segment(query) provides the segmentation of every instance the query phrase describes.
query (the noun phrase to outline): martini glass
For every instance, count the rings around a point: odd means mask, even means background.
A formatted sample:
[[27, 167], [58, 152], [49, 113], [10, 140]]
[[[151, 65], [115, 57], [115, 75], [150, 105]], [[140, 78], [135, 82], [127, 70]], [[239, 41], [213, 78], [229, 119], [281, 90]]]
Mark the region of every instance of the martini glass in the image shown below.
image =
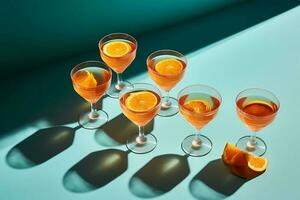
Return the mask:
[[120, 106], [125, 116], [135, 124], [139, 127], [139, 135], [132, 139], [127, 140], [127, 144], [126, 145], [129, 150], [133, 152], [138, 154], [142, 154], [150, 152], [156, 147], [157, 141], [156, 137], [151, 134], [144, 135], [144, 126], [152, 120], [160, 110], [161, 102], [161, 95], [159, 90], [154, 86], [150, 84], [141, 83], [137, 83], [130, 86], [126, 87], [120, 92], [119, 103], [120, 101]]
[[267, 146], [265, 142], [260, 138], [256, 136], [256, 133], [262, 129], [270, 124], [275, 118], [280, 106], [279, 100], [277, 98], [274, 94], [266, 90], [258, 88], [251, 88], [242, 91], [237, 95], [236, 100], [236, 108], [237, 114], [240, 119], [246, 126], [251, 132], [251, 135], [245, 136], [239, 139], [235, 146], [240, 148], [253, 153], [258, 156], [262, 156], [266, 152]]
[[96, 129], [106, 123], [108, 119], [108, 115], [105, 111], [96, 109], [96, 104], [105, 93], [109, 87], [111, 82], [111, 78], [112, 74], [110, 68], [102, 62], [96, 61], [87, 61], [79, 64], [74, 67], [71, 71], [71, 78], [74, 90], [83, 98], [90, 103], [91, 107], [91, 112], [86, 112], [80, 113], [79, 117], [78, 122], [83, 128], [90, 129]]
[[210, 139], [205, 136], [200, 134], [201, 129], [211, 121], [216, 115], [218, 111], [221, 104], [222, 100], [221, 96], [218, 91], [211, 87], [204, 85], [197, 84], [188, 86], [181, 90], [178, 95], [179, 103], [178, 102], [180, 114], [195, 128], [195, 134], [190, 135], [186, 137], [183, 141], [181, 145], [183, 151], [187, 154], [191, 156], [198, 157], [203, 156], [207, 154], [211, 151], [212, 147], [212, 143]]
[[182, 80], [184, 73], [186, 68], [187, 62], [186, 58], [180, 53], [176, 51], [172, 50], [159, 50], [149, 55], [147, 59], [147, 64], [148, 72], [151, 78], [161, 89], [165, 91], [165, 95], [162, 100], [161, 109], [158, 115], [164, 117], [169, 117], [174, 115], [178, 113], [178, 102], [176, 98], [170, 97], [169, 91], [176, 86], [176, 84]]
[[99, 47], [100, 55], [102, 59], [117, 75], [117, 83], [111, 86], [107, 92], [108, 95], [113, 98], [118, 98], [119, 94], [122, 89], [130, 84], [129, 82], [122, 79], [122, 74], [133, 61], [135, 59], [137, 47], [137, 42], [135, 38], [128, 34], [122, 33], [113, 33], [103, 37], [99, 42], [98, 47]]

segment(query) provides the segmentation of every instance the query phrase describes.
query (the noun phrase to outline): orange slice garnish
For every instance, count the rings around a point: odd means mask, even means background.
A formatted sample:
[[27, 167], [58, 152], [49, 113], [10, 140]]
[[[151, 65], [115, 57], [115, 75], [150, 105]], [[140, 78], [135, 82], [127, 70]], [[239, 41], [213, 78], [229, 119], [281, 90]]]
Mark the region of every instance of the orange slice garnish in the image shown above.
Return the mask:
[[97, 82], [94, 76], [93, 75], [93, 74], [86, 70], [78, 72], [78, 74], [77, 74], [75, 79], [76, 83], [83, 87], [88, 87], [86, 88], [95, 87], [97, 86]]
[[183, 65], [182, 64], [179, 60], [175, 59], [164, 59], [160, 61], [155, 65], [155, 69], [159, 74], [164, 75], [176, 75], [180, 73], [181, 73], [182, 69], [183, 69]]
[[184, 107], [189, 110], [193, 111], [197, 113], [201, 113], [206, 112], [211, 110], [211, 106], [208, 102], [204, 100], [196, 99], [197, 100], [193, 100], [187, 101], [188, 102], [184, 103]]
[[154, 108], [157, 104], [158, 100], [156, 96], [151, 92], [145, 91], [140, 91], [136, 92], [132, 92], [126, 99], [125, 102], [126, 107], [130, 110], [136, 112], [146, 112]]
[[131, 47], [127, 42], [121, 41], [111, 41], [103, 45], [103, 51], [107, 56], [114, 57], [121, 57], [127, 54], [131, 51]]
[[268, 164], [268, 160], [265, 158], [256, 156], [253, 154], [246, 151], [244, 151], [238, 148], [231, 144], [226, 144], [224, 150], [222, 157], [222, 159], [231, 171], [233, 173], [236, 175], [246, 179], [253, 178], [260, 175], [261, 174], [266, 170]]

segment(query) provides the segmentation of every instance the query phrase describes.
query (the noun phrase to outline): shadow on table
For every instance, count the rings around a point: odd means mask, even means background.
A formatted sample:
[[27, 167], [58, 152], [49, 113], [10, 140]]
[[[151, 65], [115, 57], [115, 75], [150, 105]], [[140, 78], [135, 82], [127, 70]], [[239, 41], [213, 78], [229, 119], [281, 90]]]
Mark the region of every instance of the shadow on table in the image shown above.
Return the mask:
[[91, 153], [81, 160], [67, 171], [64, 176], [62, 181], [65, 188], [71, 192], [80, 193], [89, 192], [104, 186], [109, 183], [116, 178], [126, 171], [128, 167], [128, 155], [129, 151], [123, 151], [115, 149], [108, 149], [104, 150], [98, 151]]
[[129, 182], [129, 188], [131, 192], [136, 196], [143, 198], [151, 198], [159, 196], [164, 194], [168, 192], [185, 179], [189, 175], [190, 171], [187, 159], [188, 156], [186, 155], [183, 156], [174, 154], [166, 154], [155, 157], [139, 170], [132, 176]]
[[[9, 150], [6, 156], [6, 161], [9, 166], [13, 168], [19, 169], [23, 169], [30, 168], [43, 163], [47, 161], [62, 152], [66, 149], [72, 145], [76, 131], [82, 127], [79, 125], [73, 128], [64, 126], [55, 126], [38, 130], [28, 137], [19, 143]], [[62, 123], [71, 119], [76, 121], [80, 112], [88, 112], [90, 108], [88, 104], [83, 104], [80, 106], [75, 107], [72, 113], [67, 112], [63, 109], [57, 111], [56, 118], [54, 114], [48, 115], [51, 118], [57, 122], [58, 124], [60, 120]], [[98, 102], [98, 109], [102, 109], [102, 102]]]
[[38, 130], [30, 136], [16, 145], [11, 149], [9, 151], [6, 156], [6, 161], [9, 166], [13, 168], [19, 169], [23, 169], [30, 168], [43, 163], [47, 161], [53, 157], [57, 155], [72, 145], [75, 135], [75, 131], [81, 127], [79, 126], [72, 128], [64, 126], [55, 126], [57, 127], [52, 127]]
[[224, 164], [221, 159], [217, 159], [208, 163], [191, 181], [189, 185], [189, 189], [191, 193], [196, 199], [207, 200], [213, 200], [224, 199], [229, 196], [235, 193], [247, 180], [238, 177], [232, 174]]
[[[127, 139], [138, 136], [138, 127], [128, 119], [127, 118], [124, 114], [121, 114], [109, 121], [105, 124], [99, 129], [95, 132], [95, 139], [97, 143], [103, 146], [110, 147], [122, 145], [126, 144]], [[152, 132], [152, 131], [154, 127], [154, 119], [153, 119], [145, 126], [144, 130], [146, 135]]]

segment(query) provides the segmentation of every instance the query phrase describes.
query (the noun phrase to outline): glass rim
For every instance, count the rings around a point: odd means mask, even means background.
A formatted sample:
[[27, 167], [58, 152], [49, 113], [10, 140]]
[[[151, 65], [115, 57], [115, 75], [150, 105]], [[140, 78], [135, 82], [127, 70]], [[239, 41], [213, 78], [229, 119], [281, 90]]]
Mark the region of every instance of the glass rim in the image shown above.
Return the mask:
[[[108, 82], [104, 82], [94, 87], [90, 87], [80, 86], [78, 83], [77, 85], [75, 80], [74, 82], [73, 75], [74, 74], [79, 70], [74, 70], [77, 68], [81, 66], [82, 65], [90, 63], [97, 63], [103, 65], [104, 68], [105, 66], [105, 70], [107, 70], [109, 72], [110, 76], [111, 76], [109, 81], [111, 81], [112, 76], [112, 72], [110, 68], [110, 67], [107, 66], [104, 62], [100, 61], [92, 60], [87, 60], [89, 61], [85, 61], [75, 65], [72, 69], [70, 73], [70, 76], [73, 83], [74, 84], [80, 88], [87, 90], [91, 90], [99, 87], [102, 86]], [[102, 67], [96, 66], [93, 67], [97, 67], [101, 68]]]
[[[138, 43], [136, 39], [131, 35], [126, 33], [120, 32], [113, 32], [115, 33], [111, 33], [104, 36], [99, 40], [98, 45], [99, 50], [102, 51], [101, 48], [101, 44], [105, 42], [102, 41], [108, 37], [115, 35], [122, 35], [126, 36], [130, 38], [135, 42], [133, 42], [135, 45], [135, 51], [138, 47]], [[106, 55], [107, 56], [113, 58], [115, 58], [107, 55]], [[128, 55], [127, 53], [125, 56]], [[131, 53], [130, 51], [129, 55]]]
[[[152, 71], [154, 73], [159, 76], [166, 77], [175, 77], [179, 75], [180, 74], [168, 75], [164, 75], [160, 74], [154, 70], [150, 67], [149, 68], [148, 61], [151, 60], [150, 58], [153, 54], [158, 53], [163, 51], [167, 51], [176, 53], [180, 55], [181, 56], [183, 57], [180, 58], [177, 56], [174, 57], [178, 57], [179, 59], [184, 61], [185, 65], [184, 70], [183, 68], [182, 73], [184, 73], [186, 69], [187, 64], [187, 60], [185, 56], [181, 53], [175, 50], [169, 49], [159, 49], [161, 50], [157, 50], [149, 54], [146, 60], [147, 69]], [[167, 55], [169, 54], [164, 54]]]
[[[241, 112], [245, 114], [247, 116], [249, 116], [253, 118], [266, 118], [271, 116], [276, 115], [279, 110], [280, 106], [280, 102], [276, 95], [272, 92], [266, 89], [261, 88], [257, 88], [253, 87], [255, 88], [247, 88], [238, 93], [238, 95], [236, 97], [235, 101], [236, 109], [237, 109]], [[249, 90], [259, 90], [270, 94], [276, 101], [277, 102], [273, 102], [277, 105], [277, 109], [276, 112], [273, 113], [269, 115], [265, 116], [258, 116], [250, 114], [249, 114], [245, 112], [237, 106], [237, 103], [240, 98], [239, 97], [242, 93], [247, 91]]]
[[[179, 104], [179, 100], [181, 96], [180, 95], [183, 91], [191, 87], [199, 86], [201, 87], [205, 87], [212, 90], [212, 91], [216, 92], [216, 93], [218, 96], [219, 103], [218, 107], [213, 110], [203, 113], [195, 113], [195, 114], [204, 116], [207, 115], [211, 114], [212, 113], [217, 112], [221, 105], [223, 100], [221, 94], [214, 88], [210, 86], [203, 84], [191, 84], [193, 85], [189, 85], [185, 87], [179, 91], [177, 96], [178, 102]], [[189, 111], [189, 110], [183, 107], [181, 107], [185, 110]]]

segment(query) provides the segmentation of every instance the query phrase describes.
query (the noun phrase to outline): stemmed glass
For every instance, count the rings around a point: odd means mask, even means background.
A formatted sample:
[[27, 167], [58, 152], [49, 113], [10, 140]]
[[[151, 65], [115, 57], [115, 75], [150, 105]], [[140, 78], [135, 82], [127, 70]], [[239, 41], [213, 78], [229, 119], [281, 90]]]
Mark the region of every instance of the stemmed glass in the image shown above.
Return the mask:
[[236, 146], [242, 149], [246, 150], [255, 154], [255, 155], [262, 156], [266, 151], [267, 147], [265, 142], [260, 138], [256, 136], [256, 133], [271, 123], [274, 119], [279, 109], [280, 105], [279, 101], [275, 95], [269, 91], [263, 89], [257, 88], [251, 88], [242, 91], [237, 95], [236, 100], [236, 108], [237, 114], [240, 119], [252, 133], [251, 135], [240, 138], [236, 144]]
[[74, 67], [71, 71], [71, 78], [74, 90], [83, 98], [90, 103], [91, 107], [91, 111], [89, 112], [80, 113], [78, 121], [80, 125], [84, 128], [89, 129], [96, 129], [105, 123], [108, 119], [108, 115], [105, 111], [101, 110], [97, 110], [95, 105], [99, 100], [105, 93], [110, 86], [112, 73], [109, 67], [105, 65], [105, 63], [97, 61], [87, 61], [79, 64]]
[[120, 102], [120, 106], [125, 116], [135, 124], [139, 127], [139, 135], [135, 138], [127, 140], [127, 144], [126, 145], [129, 150], [133, 152], [138, 154], [142, 154], [147, 153], [151, 151], [156, 147], [157, 141], [156, 137], [151, 134], [144, 135], [144, 126], [151, 121], [160, 110], [161, 100], [161, 95], [159, 90], [154, 86], [150, 84], [141, 83], [137, 83], [130, 86], [125, 87], [120, 93], [119, 102]]
[[222, 100], [221, 96], [218, 91], [211, 87], [204, 85], [197, 84], [188, 86], [181, 90], [178, 95], [179, 102], [178, 102], [180, 114], [195, 128], [195, 134], [190, 135], [185, 138], [182, 143], [181, 146], [184, 152], [189, 155], [197, 157], [206, 155], [210, 152], [212, 148], [212, 144], [211, 140], [207, 137], [200, 134], [200, 130], [213, 119], [216, 115], [218, 111], [221, 104]]
[[107, 93], [110, 97], [115, 98], [119, 98], [119, 92], [126, 86], [131, 84], [127, 81], [122, 80], [122, 74], [126, 69], [133, 61], [135, 59], [137, 47], [137, 42], [135, 38], [128, 34], [124, 33], [113, 33], [103, 37], [99, 42], [98, 46], [102, 60], [114, 71], [116, 72], [117, 76], [117, 83], [110, 87]]
[[187, 62], [186, 58], [180, 53], [176, 51], [172, 50], [160, 50], [155, 52], [154, 52], [148, 56], [147, 60], [147, 64], [148, 72], [151, 78], [160, 88], [166, 92], [166, 94], [163, 98], [160, 113], [159, 111], [158, 115], [164, 117], [169, 117], [174, 115], [178, 113], [178, 103], [177, 99], [169, 96], [169, 91], [176, 86], [177, 83], [182, 80], [186, 68]]

